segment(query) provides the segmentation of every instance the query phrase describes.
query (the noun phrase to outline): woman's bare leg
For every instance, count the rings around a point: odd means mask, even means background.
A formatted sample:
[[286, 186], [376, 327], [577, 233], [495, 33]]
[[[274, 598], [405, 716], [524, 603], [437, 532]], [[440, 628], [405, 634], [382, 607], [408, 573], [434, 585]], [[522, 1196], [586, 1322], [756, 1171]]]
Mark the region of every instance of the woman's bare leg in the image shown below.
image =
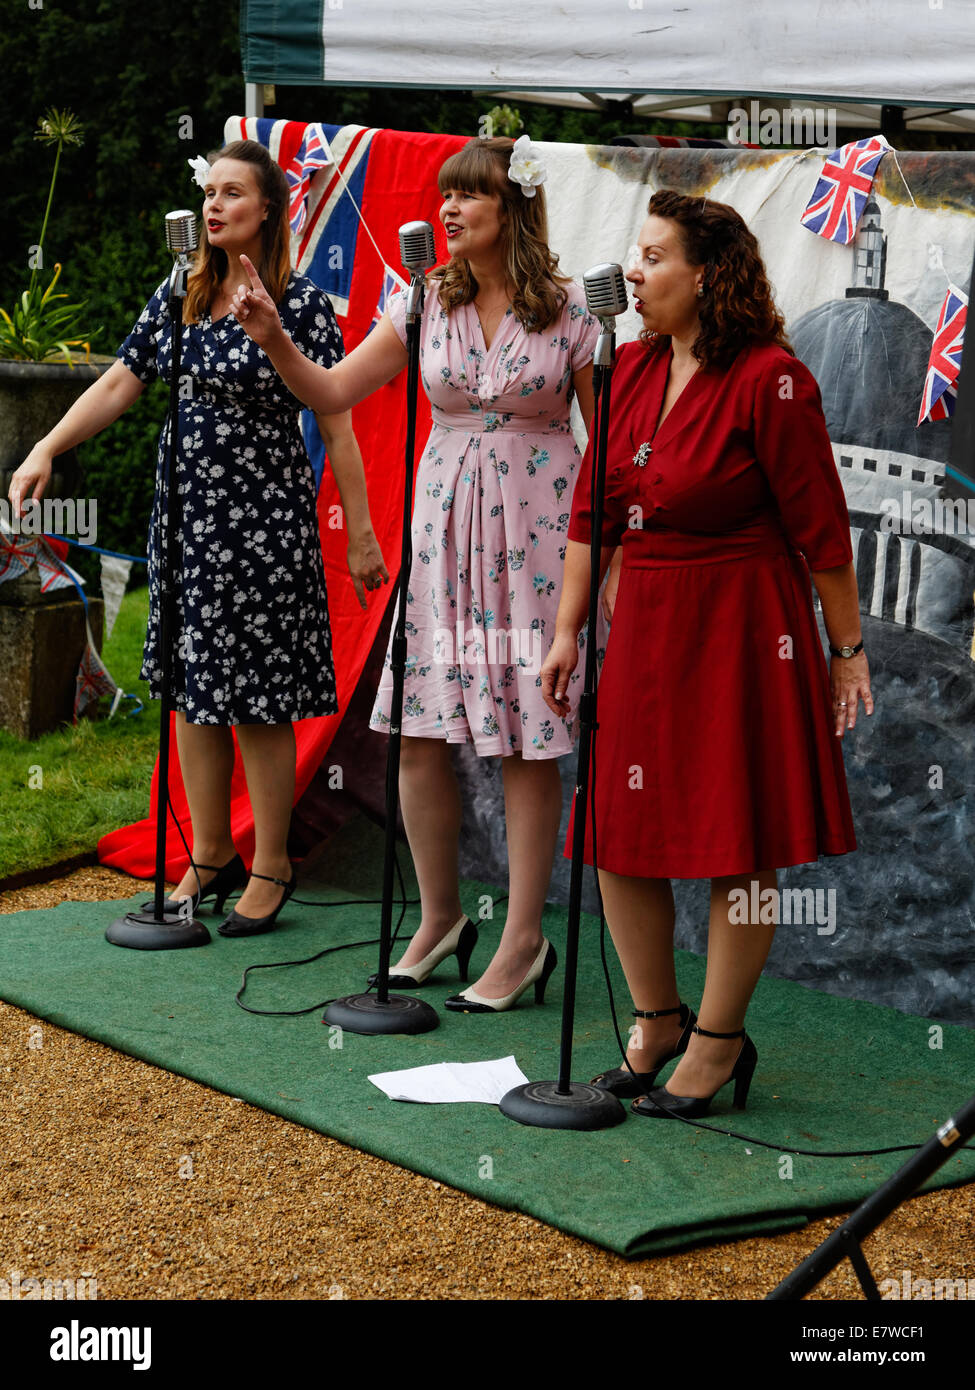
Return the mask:
[[[677, 1008], [681, 1001], [675, 975], [673, 950], [674, 900], [669, 879], [622, 876], [599, 869], [599, 882], [607, 922], [635, 1008], [648, 1011]], [[636, 1018], [626, 1056], [635, 1071], [652, 1071], [674, 1048], [683, 1030], [677, 1013], [657, 1019]]]
[[[235, 851], [230, 824], [230, 790], [235, 754], [232, 731], [228, 726], [188, 724], [182, 712], [177, 712], [175, 718], [177, 744], [182, 780], [190, 812], [192, 835], [188, 837], [195, 862], [220, 867], [234, 857]], [[195, 895], [199, 886], [196, 873], [190, 866], [171, 896]], [[204, 887], [215, 876], [213, 872], [200, 870], [199, 878]]]
[[547, 896], [562, 807], [561, 780], [556, 759], [523, 759], [519, 752], [502, 757], [509, 873], [509, 888], [505, 924], [495, 956], [472, 988], [487, 999], [503, 998], [521, 983], [539, 952], [543, 938], [541, 919]]
[[401, 811], [420, 890], [421, 904], [421, 923], [398, 964], [414, 965], [437, 945], [463, 914], [459, 896], [458, 842], [461, 820], [461, 806], [459, 790], [446, 740], [405, 736], [401, 740], [399, 790]]
[[[290, 881], [292, 868], [287, 852], [287, 841], [295, 790], [296, 745], [293, 723], [280, 724], [242, 724], [237, 726], [237, 736], [242, 756], [255, 827], [255, 847], [252, 872]], [[234, 909], [246, 917], [258, 918], [270, 913], [282, 900], [284, 890], [278, 884], [252, 877]]]
[[[698, 1016], [700, 1027], [719, 1032], [731, 1032], [743, 1027], [747, 1008], [766, 961], [774, 936], [775, 924], [729, 922], [731, 891], [739, 888], [748, 893], [753, 879], [757, 883], [757, 893], [778, 886], [775, 869], [712, 879], [706, 981]], [[668, 1091], [677, 1096], [707, 1097], [715, 1092], [728, 1079], [743, 1042], [740, 1038], [722, 1040], [692, 1034], [688, 1049], [665, 1084]]]

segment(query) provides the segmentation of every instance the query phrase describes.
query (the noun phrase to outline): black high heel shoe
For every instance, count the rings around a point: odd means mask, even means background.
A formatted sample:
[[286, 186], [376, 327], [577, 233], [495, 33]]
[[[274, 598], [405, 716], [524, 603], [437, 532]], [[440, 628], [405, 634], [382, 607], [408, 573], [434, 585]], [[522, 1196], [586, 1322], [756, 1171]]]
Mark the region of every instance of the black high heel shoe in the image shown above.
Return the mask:
[[696, 1022], [696, 1014], [685, 1004], [681, 1003], [677, 1008], [653, 1011], [633, 1010], [632, 1016], [650, 1019], [679, 1013], [682, 1031], [677, 1043], [672, 1051], [660, 1059], [652, 1071], [636, 1073], [627, 1066], [618, 1067], [598, 1075], [589, 1083], [620, 1098], [641, 1097], [650, 1091], [659, 1072], [666, 1064], [685, 1052], [689, 1041], [691, 1028]]
[[[216, 866], [201, 864], [194, 864], [196, 870], [211, 870], [215, 872], [214, 878], [195, 894], [185, 896], [192, 899], [192, 917], [206, 899], [212, 896], [216, 897], [215, 910], [221, 912], [226, 899], [233, 890], [247, 883], [247, 870], [239, 854], [235, 855], [225, 866]], [[182, 899], [165, 897], [163, 901], [164, 915], [178, 916], [182, 909]], [[143, 903], [141, 910], [145, 913], [154, 912], [154, 899]]]
[[297, 875], [293, 870], [291, 879], [287, 882], [277, 877], [263, 875], [252, 872], [251, 877], [258, 878], [281, 885], [285, 890], [277, 907], [269, 914], [260, 918], [248, 918], [233, 910], [217, 929], [218, 933], [226, 937], [236, 937], [251, 936], [268, 932], [273, 929], [277, 916], [297, 887]]
[[702, 1029], [696, 1023], [691, 1030], [704, 1036], [724, 1039], [742, 1037], [743, 1043], [730, 1076], [711, 1096], [701, 1098], [677, 1096], [660, 1087], [655, 1088], [640, 1100], [635, 1100], [630, 1108], [633, 1113], [647, 1117], [668, 1118], [674, 1115], [695, 1118], [705, 1115], [720, 1090], [731, 1081], [735, 1082], [733, 1103], [735, 1108], [744, 1109], [757, 1060], [757, 1050], [743, 1028], [732, 1033], [718, 1033]]

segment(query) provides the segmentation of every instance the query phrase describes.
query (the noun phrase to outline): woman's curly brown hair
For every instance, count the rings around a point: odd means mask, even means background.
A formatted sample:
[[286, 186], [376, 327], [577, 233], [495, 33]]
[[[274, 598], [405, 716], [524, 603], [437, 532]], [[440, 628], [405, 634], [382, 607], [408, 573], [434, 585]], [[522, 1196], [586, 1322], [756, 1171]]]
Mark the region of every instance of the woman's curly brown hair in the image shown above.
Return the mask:
[[[437, 179], [441, 193], [451, 189], [485, 195], [500, 194], [502, 261], [508, 282], [513, 286], [512, 309], [526, 331], [544, 331], [557, 320], [568, 298], [561, 286], [570, 280], [558, 272], [558, 259], [547, 245], [547, 216], [544, 190], [538, 187], [533, 198], [524, 197], [519, 184], [507, 178], [513, 140], [506, 137], [472, 139], [442, 165]], [[445, 266], [434, 269], [430, 276], [440, 279], [439, 301], [445, 312], [473, 301], [480, 288], [465, 258], [454, 258]]]
[[[692, 355], [705, 367], [727, 368], [743, 347], [756, 343], [774, 343], [795, 354], [786, 336], [784, 319], [777, 309], [756, 238], [736, 210], [730, 205], [681, 194], [673, 190], [661, 190], [650, 197], [647, 214], [674, 221], [687, 263], [707, 266], [703, 280], [704, 294], [697, 303], [701, 331], [692, 348]], [[671, 337], [645, 329], [639, 337], [650, 352], [667, 349]]]

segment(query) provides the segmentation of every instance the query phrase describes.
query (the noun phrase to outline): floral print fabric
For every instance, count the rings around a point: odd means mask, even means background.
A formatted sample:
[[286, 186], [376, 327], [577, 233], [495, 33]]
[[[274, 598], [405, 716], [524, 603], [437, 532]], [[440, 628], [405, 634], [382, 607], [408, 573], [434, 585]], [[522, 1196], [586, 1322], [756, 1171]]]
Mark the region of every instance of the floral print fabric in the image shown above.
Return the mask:
[[[412, 527], [413, 554], [406, 614], [407, 656], [402, 730], [405, 735], [472, 741], [479, 756], [521, 753], [524, 758], [558, 757], [571, 749], [575, 718], [558, 719], [542, 701], [539, 672], [554, 635], [573, 490], [580, 458], [569, 424], [573, 374], [591, 362], [600, 325], [586, 310], [583, 291], [570, 282], [561, 316], [549, 329], [529, 334], [509, 308], [487, 349], [473, 304], [446, 313], [439, 304], [435, 281], [426, 294], [421, 329], [421, 378], [432, 407], [433, 427], [417, 470]], [[388, 729], [392, 681], [389, 650], [371, 721], [373, 729]], [[405, 293], [393, 297], [387, 312], [405, 344]], [[570, 697], [582, 687], [583, 655], [570, 683]]]
[[[213, 323], [206, 312], [198, 323], [184, 327], [180, 371], [177, 466], [181, 521], [174, 558], [178, 615], [172, 646], [172, 703], [193, 724], [283, 723], [334, 713], [337, 707], [325, 582], [316, 505], [316, 482], [299, 427], [300, 404], [284, 385], [264, 353], [230, 314]], [[291, 275], [278, 308], [283, 325], [303, 354], [328, 367], [344, 356], [341, 336], [328, 297], [308, 278]], [[161, 284], [116, 355], [142, 382], [169, 381], [172, 355], [167, 282]], [[141, 674], [156, 699], [161, 695], [160, 610], [160, 544], [168, 525], [164, 461], [168, 440], [168, 416], [160, 436], [157, 479], [148, 543], [150, 613]]]

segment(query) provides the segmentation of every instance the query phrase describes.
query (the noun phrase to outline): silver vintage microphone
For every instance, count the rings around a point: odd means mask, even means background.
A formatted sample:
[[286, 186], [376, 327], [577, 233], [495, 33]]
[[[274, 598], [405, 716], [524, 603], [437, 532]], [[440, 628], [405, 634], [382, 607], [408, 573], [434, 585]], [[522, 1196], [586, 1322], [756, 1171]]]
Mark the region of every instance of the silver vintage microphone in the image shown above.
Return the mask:
[[617, 263], [603, 263], [592, 268], [584, 274], [583, 281], [588, 311], [600, 320], [602, 330], [593, 359], [594, 366], [611, 366], [615, 355], [615, 318], [628, 308], [627, 290], [622, 267]]
[[175, 259], [170, 281], [170, 295], [184, 299], [186, 292], [186, 283], [191, 267], [190, 254], [197, 250], [199, 242], [196, 213], [186, 209], [182, 209], [165, 214], [165, 227], [167, 246], [174, 255]]
[[411, 278], [406, 317], [408, 323], [422, 315], [425, 272], [437, 262], [433, 226], [427, 221], [413, 221], [399, 227], [400, 258], [405, 268], [409, 271]]
[[402, 225], [399, 230], [400, 257], [405, 268], [413, 275], [422, 274], [436, 263], [436, 255], [433, 226], [427, 221], [414, 221]]

